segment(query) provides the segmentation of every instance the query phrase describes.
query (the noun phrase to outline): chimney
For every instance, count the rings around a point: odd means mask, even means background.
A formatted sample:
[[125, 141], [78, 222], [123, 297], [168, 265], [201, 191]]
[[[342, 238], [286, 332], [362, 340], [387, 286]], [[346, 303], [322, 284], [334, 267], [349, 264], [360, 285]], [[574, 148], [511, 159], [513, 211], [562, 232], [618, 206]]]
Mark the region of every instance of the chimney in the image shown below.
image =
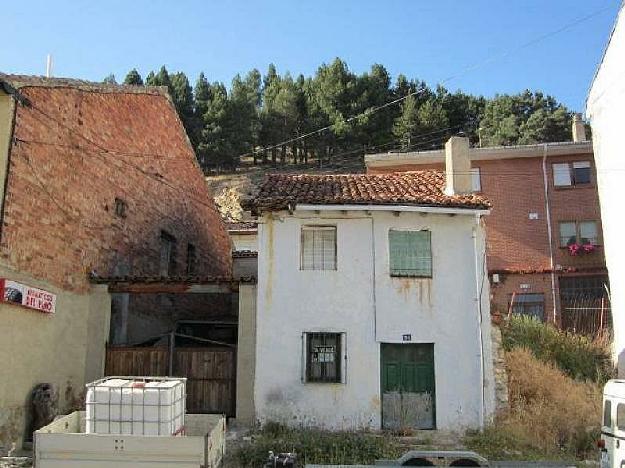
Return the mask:
[[462, 136], [453, 136], [445, 143], [445, 166], [446, 178], [445, 195], [452, 195], [472, 193], [471, 164], [469, 154], [469, 138]]
[[575, 113], [573, 117], [572, 129], [573, 141], [576, 142], [583, 142], [587, 141], [586, 134], [585, 123], [583, 122], [581, 114]]

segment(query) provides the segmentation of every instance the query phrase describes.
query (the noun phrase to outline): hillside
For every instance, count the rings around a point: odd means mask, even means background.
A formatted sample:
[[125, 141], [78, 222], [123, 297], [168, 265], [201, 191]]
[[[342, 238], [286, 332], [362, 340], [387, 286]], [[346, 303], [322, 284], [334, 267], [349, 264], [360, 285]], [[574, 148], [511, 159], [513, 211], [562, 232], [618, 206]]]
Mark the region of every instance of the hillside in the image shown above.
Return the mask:
[[317, 161], [312, 161], [307, 164], [302, 164], [274, 165], [270, 163], [263, 165], [254, 165], [251, 160], [243, 160], [237, 171], [206, 176], [206, 181], [214, 196], [217, 196], [222, 193], [224, 189], [233, 188], [237, 190], [241, 198], [247, 198], [254, 195], [257, 188], [264, 178], [266, 174], [275, 173], [295, 173], [318, 174], [359, 173], [365, 172], [364, 160], [359, 157], [335, 161], [330, 164], [324, 164], [321, 168]]

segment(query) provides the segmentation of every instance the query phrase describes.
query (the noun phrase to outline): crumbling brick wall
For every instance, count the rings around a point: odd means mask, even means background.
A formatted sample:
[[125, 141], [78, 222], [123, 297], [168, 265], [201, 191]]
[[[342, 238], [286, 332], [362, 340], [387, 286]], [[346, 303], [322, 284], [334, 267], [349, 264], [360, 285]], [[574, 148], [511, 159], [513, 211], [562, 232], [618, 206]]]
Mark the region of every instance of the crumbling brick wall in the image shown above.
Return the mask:
[[230, 242], [182, 125], [170, 100], [162, 90], [151, 88], [119, 88], [49, 85], [21, 87], [19, 91], [31, 105], [17, 104], [0, 247], [1, 256], [10, 266], [68, 290], [83, 291], [88, 287], [87, 273], [95, 271], [102, 276], [116, 274], [159, 275], [161, 234], [164, 230], [176, 239], [173, 275], [186, 275], [187, 245], [194, 244], [197, 259], [195, 273], [202, 275], [227, 276], [231, 273]]

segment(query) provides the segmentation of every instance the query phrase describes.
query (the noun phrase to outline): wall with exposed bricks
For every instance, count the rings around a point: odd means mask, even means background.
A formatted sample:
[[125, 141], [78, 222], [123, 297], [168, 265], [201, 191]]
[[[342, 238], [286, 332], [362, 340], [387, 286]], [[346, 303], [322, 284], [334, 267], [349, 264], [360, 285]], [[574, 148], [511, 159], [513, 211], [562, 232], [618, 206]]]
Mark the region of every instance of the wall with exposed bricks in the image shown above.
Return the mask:
[[[30, 106], [18, 105], [12, 146], [0, 251], [3, 260], [15, 269], [26, 271], [68, 290], [83, 291], [88, 287], [87, 274], [93, 270], [102, 275], [125, 273], [139, 275], [159, 274], [161, 229], [176, 237], [174, 275], [185, 275], [187, 243], [195, 244], [197, 254], [197, 274], [227, 276], [231, 272], [230, 242], [178, 117], [169, 99], [160, 92], [103, 92], [91, 88], [22, 87], [19, 92], [31, 102]], [[121, 199], [127, 206], [125, 216], [115, 215], [115, 198]]]
[[[16, 103], [15, 120], [13, 114], [14, 100], [0, 90], [0, 151], [0, 168], [9, 167], [0, 237], [0, 277], [13, 279], [57, 294], [56, 314], [52, 315], [29, 310], [10, 304], [0, 304], [0, 355], [9, 357], [0, 370], [0, 454], [15, 442], [19, 448], [29, 423], [29, 395], [36, 383], [51, 382], [58, 388], [60, 396], [59, 410], [63, 413], [81, 404], [84, 383], [103, 375], [105, 343], [109, 336], [111, 299], [104, 286], [91, 286], [87, 277], [91, 271], [103, 276], [124, 274], [137, 275], [159, 275], [161, 231], [166, 231], [176, 239], [173, 275], [186, 274], [187, 245], [192, 242], [197, 254], [196, 273], [200, 275], [229, 276], [232, 271], [230, 241], [205, 182], [183, 128], [169, 99], [160, 89], [140, 88], [136, 89], [55, 84], [54, 79], [49, 85], [20, 87], [19, 92], [29, 103]], [[126, 213], [115, 213], [116, 198], [123, 200]]]
[[[486, 217], [488, 264], [489, 272], [501, 272], [502, 284], [492, 284], [493, 304], [506, 310], [512, 293], [532, 292], [545, 294], [545, 319], [554, 321], [550, 273], [550, 250], [545, 199], [544, 181], [541, 157], [524, 158], [472, 161], [472, 167], [479, 167], [482, 193], [490, 199], [493, 206], [490, 215]], [[601, 222], [595, 170], [593, 166], [592, 183], [584, 186], [556, 188], [553, 183], [553, 164], [562, 162], [585, 161], [593, 162], [593, 154], [550, 157], [547, 160], [548, 193], [551, 215], [554, 262], [555, 272], [570, 270], [595, 274], [605, 274], [605, 260], [601, 246], [590, 255], [571, 256], [567, 249], [559, 247], [559, 221], [597, 221], [601, 243]], [[430, 169], [445, 170], [442, 164], [415, 164], [369, 168], [367, 172], [374, 173]], [[520, 284], [530, 284], [531, 290], [520, 290]], [[556, 277], [556, 302], [559, 302], [558, 282]]]

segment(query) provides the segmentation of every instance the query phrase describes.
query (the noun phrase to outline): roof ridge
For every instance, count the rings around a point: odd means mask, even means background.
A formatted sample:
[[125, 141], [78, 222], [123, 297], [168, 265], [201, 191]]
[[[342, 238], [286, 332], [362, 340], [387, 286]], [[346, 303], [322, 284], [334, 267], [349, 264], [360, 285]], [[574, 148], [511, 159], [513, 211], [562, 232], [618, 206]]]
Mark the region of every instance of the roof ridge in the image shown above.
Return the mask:
[[139, 85], [113, 84], [79, 79], [75, 78], [57, 77], [48, 77], [37, 75], [7, 74], [0, 71], [0, 82], [4, 81], [8, 83], [13, 87], [17, 89], [29, 87], [52, 88], [66, 88], [77, 89], [85, 91], [117, 93], [147, 94], [154, 95], [168, 95], [167, 87], [163, 86]]

